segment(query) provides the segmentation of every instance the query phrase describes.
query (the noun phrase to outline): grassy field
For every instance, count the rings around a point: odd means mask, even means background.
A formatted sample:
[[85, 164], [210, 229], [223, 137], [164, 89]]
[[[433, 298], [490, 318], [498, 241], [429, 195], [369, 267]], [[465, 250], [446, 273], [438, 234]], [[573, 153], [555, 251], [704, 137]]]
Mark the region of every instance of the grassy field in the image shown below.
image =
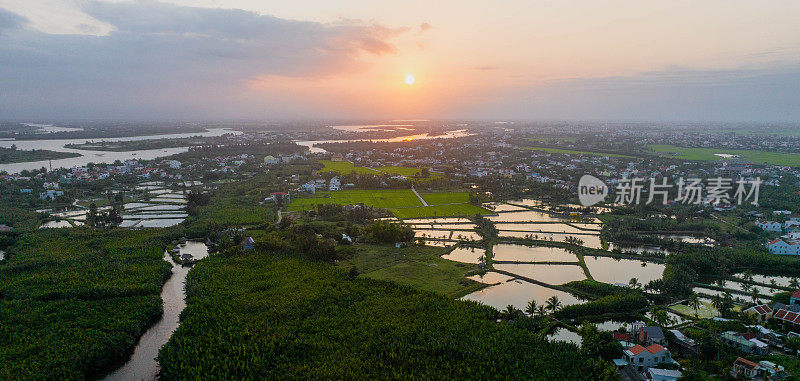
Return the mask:
[[487, 214], [491, 212], [481, 208], [467, 203], [469, 195], [465, 192], [428, 193], [421, 196], [432, 206], [425, 207], [411, 190], [402, 189], [400, 190], [352, 190], [318, 193], [315, 197], [294, 199], [288, 207], [288, 211], [297, 211], [310, 209], [316, 204], [337, 204], [346, 205], [362, 203], [372, 207], [389, 209], [399, 218], [414, 218], [475, 215], [476, 213]]
[[340, 174], [348, 174], [354, 172], [358, 174], [371, 174], [376, 175], [381, 173], [370, 168], [362, 167], [356, 167], [353, 163], [345, 161], [340, 161], [320, 160], [320, 162], [325, 167], [318, 172], [337, 172]]
[[389, 166], [377, 168], [378, 171], [384, 172], [391, 175], [414, 176], [420, 173], [421, 169], [419, 168], [414, 168], [398, 166]]
[[569, 154], [583, 154], [600, 156], [617, 157], [623, 157], [632, 158], [633, 156], [624, 155], [607, 153], [597, 152], [582, 151], [572, 150], [568, 150], [555, 148], [541, 147], [521, 147], [521, 149], [529, 150], [533, 150], [544, 151], [548, 153]]
[[422, 206], [421, 202], [411, 190], [405, 189], [401, 189], [393, 190], [353, 190], [337, 191], [319, 194], [316, 195], [324, 197], [300, 198], [294, 199], [288, 208], [291, 211], [306, 209], [318, 204], [337, 204], [346, 205], [363, 203], [365, 205], [380, 208], [392, 208]]
[[757, 163], [791, 166], [795, 167], [800, 166], [800, 155], [796, 154], [779, 152], [772, 152], [752, 150], [735, 150], [723, 149], [701, 148], [691, 148], [679, 147], [671, 145], [649, 145], [648, 147], [664, 156], [668, 156], [690, 160], [698, 160], [713, 161], [726, 160], [723, 158], [714, 154], [722, 154], [739, 155], [742, 159]]
[[469, 194], [466, 192], [450, 192], [446, 193], [425, 193], [421, 195], [429, 205], [440, 205], [444, 204], [465, 203], [469, 203]]
[[[701, 301], [699, 307], [697, 311], [697, 316], [700, 318], [709, 318], [719, 316], [719, 313], [716, 308], [714, 308], [710, 301]], [[695, 311], [693, 307], [681, 304], [677, 304], [668, 308], [671, 310], [689, 316], [695, 316]]]
[[393, 246], [377, 245], [364, 245], [358, 247], [357, 251], [351, 256], [338, 262], [339, 267], [347, 270], [354, 265], [364, 276], [374, 279], [394, 281], [417, 289], [436, 292], [454, 297], [460, 297], [481, 288], [482, 284], [464, 278], [468, 273], [477, 267], [440, 258], [448, 250], [442, 247], [420, 246], [412, 246], [398, 249]]

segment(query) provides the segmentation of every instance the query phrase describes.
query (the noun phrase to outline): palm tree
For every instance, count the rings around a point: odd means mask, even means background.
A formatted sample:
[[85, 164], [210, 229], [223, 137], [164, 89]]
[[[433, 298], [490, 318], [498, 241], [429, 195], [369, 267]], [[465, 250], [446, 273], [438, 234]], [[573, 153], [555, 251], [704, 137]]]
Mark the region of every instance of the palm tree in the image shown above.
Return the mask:
[[716, 295], [717, 296], [713, 296], [711, 301], [712, 305], [713, 306], [718, 310], [721, 308], [724, 303], [724, 301], [720, 296]]
[[690, 306], [694, 309], [695, 313], [695, 316], [698, 317], [699, 313], [700, 301], [699, 297], [697, 293], [692, 293], [688, 300]]
[[638, 289], [642, 287], [642, 284], [638, 282], [638, 279], [634, 277], [629, 280], [629, 286], [630, 284], [631, 288]]
[[504, 311], [501, 313], [508, 319], [513, 319], [519, 316], [519, 315], [521, 311], [512, 305], [508, 305]]
[[792, 288], [796, 288], [794, 289], [800, 288], [800, 280], [799, 282], [797, 278], [792, 278], [789, 282], [789, 286]]
[[546, 308], [553, 313], [554, 313], [559, 310], [561, 306], [561, 302], [559, 301], [558, 297], [554, 295], [547, 299], [546, 304]]
[[753, 288], [750, 295], [753, 301], [753, 303], [757, 303], [759, 298], [759, 294], [757, 289]]
[[539, 305], [536, 310], [537, 317], [538, 316], [546, 316], [547, 314], [547, 310], [546, 306], [542, 305]]
[[534, 317], [536, 314], [537, 304], [535, 300], [531, 300], [526, 307], [525, 311], [530, 317]]

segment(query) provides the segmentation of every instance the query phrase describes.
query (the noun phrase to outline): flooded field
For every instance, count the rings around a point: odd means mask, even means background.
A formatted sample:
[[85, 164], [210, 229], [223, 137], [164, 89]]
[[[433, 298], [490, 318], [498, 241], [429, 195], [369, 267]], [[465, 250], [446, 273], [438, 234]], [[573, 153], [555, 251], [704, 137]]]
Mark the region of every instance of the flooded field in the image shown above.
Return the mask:
[[[581, 235], [588, 234], [599, 234], [598, 232], [585, 230], [563, 223], [538, 223], [540, 224], [532, 223], [495, 223], [496, 228], [501, 231], [511, 230], [513, 231], [538, 232], [561, 233], [577, 233]], [[600, 225], [592, 225], [594, 230]]]
[[581, 267], [577, 265], [559, 265], [537, 264], [517, 264], [495, 263], [493, 268], [529, 278], [552, 285], [561, 285], [573, 281], [577, 281], [586, 279], [585, 273]]
[[599, 235], [581, 235], [559, 234], [529, 232], [499, 231], [499, 237], [524, 238], [529, 238], [541, 240], [547, 240], [559, 242], [564, 242], [567, 237], [573, 237], [582, 240], [583, 242], [582, 246], [590, 248], [601, 249], [602, 245]]
[[486, 217], [495, 223], [510, 222], [564, 222], [565, 218], [556, 217], [544, 212], [532, 211], [520, 211], [516, 212], [509, 212], [499, 213], [498, 215]]
[[494, 202], [492, 203], [485, 203], [483, 206], [488, 209], [497, 212], [520, 211], [525, 211], [529, 209], [523, 207], [501, 203]]
[[572, 343], [578, 345], [580, 348], [582, 340], [581, 337], [578, 333], [574, 332], [562, 327], [558, 327], [554, 332], [547, 336], [548, 340], [553, 341], [562, 341]]
[[531, 247], [527, 246], [508, 244], [498, 244], [493, 247], [493, 259], [499, 261], [524, 261], [531, 262], [554, 261], [558, 262], [569, 261], [579, 261], [576, 255], [564, 249], [560, 248], [536, 246]]
[[586, 256], [584, 259], [587, 266], [594, 279], [601, 282], [610, 283], [622, 283], [627, 284], [631, 278], [637, 278], [638, 282], [644, 285], [653, 280], [661, 279], [666, 265], [656, 263], [627, 259], [618, 259], [607, 257], [596, 257]]
[[[775, 285], [783, 287], [791, 287], [792, 283], [792, 279], [800, 281], [800, 279], [796, 278], [781, 276], [769, 276], [757, 274], [753, 274], [751, 279], [755, 282], [767, 284], [772, 284], [773, 280]], [[743, 278], [743, 274], [735, 274], [735, 277], [739, 278]]]
[[496, 285], [488, 287], [463, 297], [462, 299], [476, 301], [496, 308], [500, 310], [505, 309], [507, 305], [512, 305], [519, 309], [523, 310], [531, 300], [535, 300], [539, 304], [545, 304], [548, 298], [555, 296], [559, 299], [563, 306], [583, 303], [578, 298], [568, 293], [533, 284], [518, 280], [512, 280]]
[[468, 277], [468, 278], [484, 284], [493, 284], [504, 283], [514, 278], [507, 275], [494, 272], [488, 272], [482, 275], [475, 275]]
[[442, 258], [454, 261], [465, 263], [474, 263], [476, 264], [480, 262], [480, 258], [485, 255], [485, 250], [476, 248], [458, 247], [453, 250], [447, 254], [443, 255]]

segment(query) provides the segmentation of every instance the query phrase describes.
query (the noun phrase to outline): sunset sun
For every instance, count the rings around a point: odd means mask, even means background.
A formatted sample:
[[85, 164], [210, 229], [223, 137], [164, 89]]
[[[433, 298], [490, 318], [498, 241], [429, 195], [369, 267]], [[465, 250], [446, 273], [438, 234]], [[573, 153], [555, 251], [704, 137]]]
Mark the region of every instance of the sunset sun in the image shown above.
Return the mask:
[[414, 84], [415, 82], [415, 76], [412, 74], [407, 74], [404, 80], [405, 84], [410, 85]]

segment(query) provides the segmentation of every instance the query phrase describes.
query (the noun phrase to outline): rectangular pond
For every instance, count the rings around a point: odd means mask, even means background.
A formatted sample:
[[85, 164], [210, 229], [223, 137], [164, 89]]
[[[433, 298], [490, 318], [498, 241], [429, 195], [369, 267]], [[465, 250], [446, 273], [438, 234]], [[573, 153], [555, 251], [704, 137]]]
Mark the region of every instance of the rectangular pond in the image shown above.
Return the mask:
[[537, 304], [545, 304], [548, 299], [553, 296], [557, 297], [563, 306], [583, 303], [577, 297], [565, 292], [533, 284], [518, 280], [514, 280], [485, 288], [463, 297], [462, 299], [476, 301], [494, 307], [499, 310], [505, 309], [507, 305], [512, 305], [523, 311], [527, 305], [531, 300], [535, 300]]
[[527, 246], [510, 244], [496, 244], [493, 248], [493, 259], [500, 261], [515, 261], [538, 262], [548, 261], [553, 262], [578, 261], [577, 256], [563, 248], [538, 246], [531, 247]]
[[584, 259], [588, 269], [593, 278], [598, 281], [612, 284], [615, 283], [622, 283], [627, 284], [631, 278], [637, 278], [638, 282], [644, 285], [653, 280], [661, 279], [666, 266], [662, 264], [629, 259], [619, 259], [608, 257], [599, 257], [585, 256]]

